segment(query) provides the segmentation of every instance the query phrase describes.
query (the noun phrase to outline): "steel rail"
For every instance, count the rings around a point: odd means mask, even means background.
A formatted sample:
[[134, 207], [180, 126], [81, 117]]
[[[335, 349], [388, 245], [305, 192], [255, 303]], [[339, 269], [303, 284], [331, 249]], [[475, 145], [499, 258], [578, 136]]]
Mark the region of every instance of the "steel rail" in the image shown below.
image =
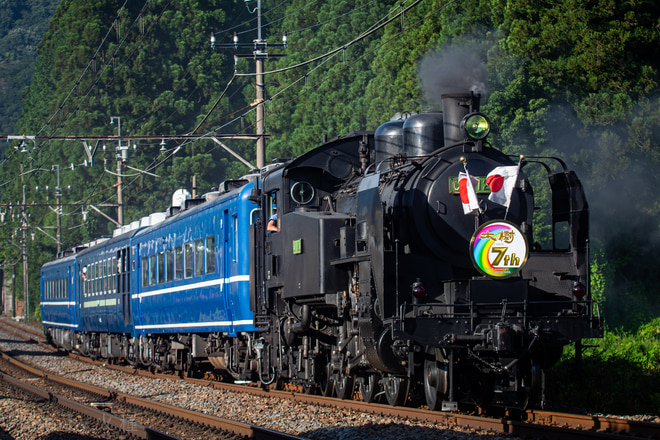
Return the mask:
[[91, 418], [116, 429], [126, 434], [130, 434], [143, 439], [154, 440], [177, 440], [178, 438], [163, 433], [148, 427], [121, 418], [109, 413], [74, 401], [50, 392], [44, 390], [31, 384], [27, 383], [0, 372], [0, 381], [34, 395], [41, 399], [49, 401], [67, 409]]
[[[259, 440], [303, 440], [300, 437], [241, 422], [201, 413], [167, 404], [129, 395], [124, 393], [106, 389], [93, 385], [79, 382], [40, 370], [15, 359], [5, 353], [0, 352], [0, 357], [6, 360], [15, 366], [42, 378], [62, 385], [98, 395], [102, 397], [109, 398], [131, 405], [140, 407], [166, 415], [175, 417], [197, 423], [252, 439]], [[98, 411], [102, 414], [106, 412], [75, 402], [74, 403], [94, 411]], [[42, 390], [40, 397], [47, 398], [51, 393]], [[147, 437], [151, 439], [160, 437]]]

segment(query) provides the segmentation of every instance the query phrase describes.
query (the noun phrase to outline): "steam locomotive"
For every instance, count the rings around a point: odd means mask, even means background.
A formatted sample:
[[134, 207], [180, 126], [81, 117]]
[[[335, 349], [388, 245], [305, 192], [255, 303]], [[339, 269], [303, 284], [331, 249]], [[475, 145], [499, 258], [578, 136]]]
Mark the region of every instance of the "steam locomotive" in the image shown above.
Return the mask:
[[[390, 405], [402, 405], [421, 395], [430, 409], [452, 410], [464, 395], [484, 406], [498, 393], [509, 395], [525, 408], [534, 405], [542, 392], [543, 372], [558, 361], [566, 344], [602, 335], [602, 324], [589, 293], [588, 207], [580, 181], [559, 158], [511, 158], [488, 144], [489, 121], [479, 110], [479, 96], [471, 94], [443, 95], [443, 112], [424, 112], [383, 124], [374, 132], [355, 132], [333, 139], [294, 159], [276, 162], [237, 180], [223, 182], [218, 190], [196, 199], [180, 191], [167, 212], [154, 214], [117, 230], [113, 238], [89, 243], [43, 266], [41, 280], [43, 321], [46, 335], [55, 346], [95, 357], [161, 370], [172, 369], [192, 374], [206, 370], [236, 381], [258, 382], [265, 386], [299, 385], [304, 391], [347, 399], [359, 392], [367, 403], [384, 397]], [[544, 211], [535, 205], [533, 189], [525, 171], [536, 165], [547, 175], [550, 206]], [[545, 212], [549, 241], [534, 237], [533, 215]]]

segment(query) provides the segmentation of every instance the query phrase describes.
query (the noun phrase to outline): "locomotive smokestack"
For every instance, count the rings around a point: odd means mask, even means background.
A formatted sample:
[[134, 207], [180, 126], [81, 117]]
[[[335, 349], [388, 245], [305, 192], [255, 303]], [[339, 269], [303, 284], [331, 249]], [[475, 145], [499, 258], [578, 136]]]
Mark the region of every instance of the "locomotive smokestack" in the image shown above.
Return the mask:
[[444, 145], [446, 146], [458, 143], [464, 141], [466, 137], [463, 130], [461, 130], [460, 124], [464, 116], [468, 114], [479, 110], [480, 95], [472, 93], [464, 93], [460, 94], [444, 94], [441, 96], [442, 100], [444, 125]]

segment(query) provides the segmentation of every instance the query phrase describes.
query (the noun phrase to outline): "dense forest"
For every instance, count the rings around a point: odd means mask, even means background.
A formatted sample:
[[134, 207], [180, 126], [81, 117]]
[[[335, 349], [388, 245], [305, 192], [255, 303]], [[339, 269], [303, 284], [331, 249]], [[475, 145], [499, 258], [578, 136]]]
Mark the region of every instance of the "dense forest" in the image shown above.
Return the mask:
[[[21, 103], [21, 95], [24, 89], [30, 84], [37, 53], [37, 45], [48, 28], [49, 22], [60, 0], [1, 0], [0, 5], [0, 68], [0, 133], [6, 135], [15, 132], [20, 115]], [[6, 145], [1, 145], [0, 151], [4, 151]]]
[[[262, 2], [234, 0], [155, 0], [139, 2], [112, 0], [61, 0], [39, 45], [31, 82], [25, 92], [19, 80], [11, 85], [13, 97], [22, 92], [21, 110], [15, 133], [39, 138], [6, 142], [0, 173], [3, 204], [35, 203], [25, 213], [30, 227], [25, 244], [29, 257], [31, 309], [38, 313], [38, 267], [54, 257], [56, 213], [46, 204], [54, 204], [58, 179], [62, 202], [62, 250], [110, 233], [115, 226], [89, 205], [116, 219], [117, 192], [116, 157], [121, 148], [126, 160], [122, 163], [124, 224], [165, 208], [177, 188], [190, 188], [195, 175], [199, 194], [249, 169], [204, 135], [255, 134], [255, 64], [250, 47], [260, 31], [270, 45], [265, 63], [267, 159], [295, 156], [318, 145], [324, 135], [331, 138], [353, 130], [372, 130], [398, 113], [438, 108], [441, 93], [474, 90], [482, 95], [482, 109], [495, 125], [489, 142], [511, 154], [559, 156], [580, 173], [591, 207], [593, 288], [609, 326], [633, 330], [660, 315], [658, 246], [660, 242], [660, 174], [654, 171], [660, 167], [660, 6], [656, 1], [572, 0], [549, 2], [526, 0], [412, 0], [388, 3], [363, 0]], [[21, 209], [4, 207], [0, 260], [6, 269], [19, 262]], [[36, 2], [2, 1], [13, 15], [3, 15], [0, 28], [7, 28]], [[223, 142], [254, 165], [255, 141], [224, 138]], [[76, 137], [116, 136], [120, 134], [149, 138], [137, 141], [82, 141]], [[2, 39], [2, 62], [12, 56], [12, 40]], [[32, 73], [28, 64], [14, 66], [26, 80]], [[39, 33], [31, 27], [19, 35], [24, 39]], [[22, 285], [20, 270], [15, 270], [17, 285]], [[3, 128], [12, 125], [2, 114]], [[0, 91], [8, 86], [2, 75]]]

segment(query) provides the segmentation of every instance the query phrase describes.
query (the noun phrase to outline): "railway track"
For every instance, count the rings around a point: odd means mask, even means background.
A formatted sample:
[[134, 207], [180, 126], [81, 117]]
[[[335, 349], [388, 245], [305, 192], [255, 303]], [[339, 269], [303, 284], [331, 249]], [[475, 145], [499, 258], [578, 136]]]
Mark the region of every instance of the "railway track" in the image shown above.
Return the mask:
[[[643, 422], [613, 417], [573, 414], [536, 410], [523, 412], [504, 410], [496, 416], [483, 416], [459, 413], [434, 412], [423, 409], [374, 404], [366, 404], [358, 400], [341, 400], [288, 391], [265, 390], [258, 387], [250, 387], [207, 380], [187, 378], [181, 378], [171, 375], [156, 374], [121, 366], [110, 365], [106, 367], [128, 372], [133, 375], [144, 375], [159, 379], [182, 380], [188, 383], [218, 389], [250, 394], [262, 397], [294, 400], [303, 405], [338, 408], [386, 417], [417, 421], [424, 424], [450, 430], [457, 429], [473, 431], [486, 435], [497, 435], [510, 437], [541, 438], [609, 438], [613, 439], [652, 438], [660, 439], [660, 423]], [[81, 358], [88, 363], [89, 359]]]
[[81, 383], [47, 373], [18, 361], [4, 353], [0, 353], [0, 380], [6, 385], [17, 389], [64, 408], [138, 438], [151, 439], [176, 439], [180, 438], [203, 439], [211, 438], [224, 439], [288, 440], [299, 440], [299, 437], [266, 429], [256, 426], [220, 418], [125, 394], [95, 386]]

